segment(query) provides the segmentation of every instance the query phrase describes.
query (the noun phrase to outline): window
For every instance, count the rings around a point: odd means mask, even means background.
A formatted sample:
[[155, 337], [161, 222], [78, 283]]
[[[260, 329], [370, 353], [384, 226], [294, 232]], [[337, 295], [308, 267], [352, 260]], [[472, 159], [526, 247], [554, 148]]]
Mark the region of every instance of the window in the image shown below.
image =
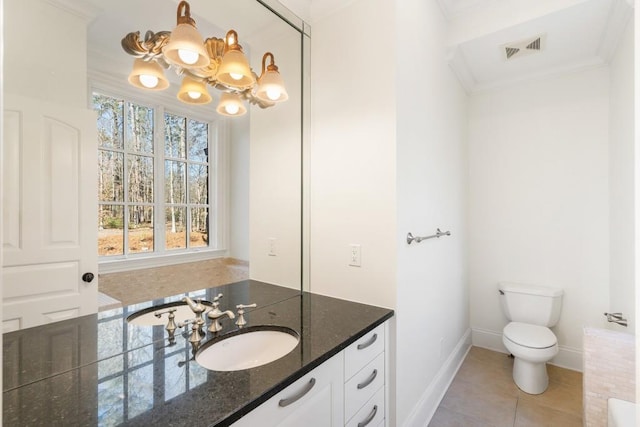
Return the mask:
[[138, 254], [162, 255], [170, 252], [194, 250], [211, 247], [209, 235], [211, 220], [210, 174], [211, 166], [209, 158], [212, 124], [181, 115], [168, 113], [161, 107], [151, 107], [98, 93], [93, 93], [93, 105], [97, 113], [98, 147], [98, 254], [102, 257], [127, 257]]

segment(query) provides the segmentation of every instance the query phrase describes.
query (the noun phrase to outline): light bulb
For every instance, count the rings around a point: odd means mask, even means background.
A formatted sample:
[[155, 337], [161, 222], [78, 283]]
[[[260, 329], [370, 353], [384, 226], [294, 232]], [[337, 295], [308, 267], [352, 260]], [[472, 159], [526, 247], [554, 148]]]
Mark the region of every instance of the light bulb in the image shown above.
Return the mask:
[[199, 99], [202, 95], [200, 92], [194, 91], [188, 91], [188, 96], [192, 99]]
[[243, 78], [243, 74], [235, 73], [229, 73], [229, 75], [232, 79], [237, 80], [241, 80]]
[[271, 88], [266, 91], [266, 94], [269, 99], [275, 101], [279, 99], [281, 95], [281, 91], [279, 89], [275, 88]]
[[198, 61], [199, 55], [198, 53], [190, 50], [180, 49], [178, 49], [178, 55], [181, 60], [186, 64], [194, 64]]
[[225, 105], [225, 110], [228, 114], [233, 115], [237, 114], [239, 110], [239, 105], [235, 104], [236, 103], [233, 103]]
[[142, 85], [147, 88], [155, 88], [158, 84], [159, 80], [158, 77], [151, 75], [142, 74], [139, 76], [139, 80]]

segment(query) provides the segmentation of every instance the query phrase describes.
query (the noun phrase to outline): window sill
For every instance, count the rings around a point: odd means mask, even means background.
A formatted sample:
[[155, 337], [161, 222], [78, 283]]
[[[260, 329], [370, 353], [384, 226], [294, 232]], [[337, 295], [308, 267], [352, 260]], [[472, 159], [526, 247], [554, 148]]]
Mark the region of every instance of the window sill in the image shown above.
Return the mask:
[[137, 256], [130, 258], [125, 258], [101, 259], [98, 266], [99, 274], [104, 274], [128, 271], [157, 267], [200, 261], [224, 257], [228, 254], [226, 250], [200, 250], [202, 251], [192, 252], [172, 253], [163, 255], [149, 256]]

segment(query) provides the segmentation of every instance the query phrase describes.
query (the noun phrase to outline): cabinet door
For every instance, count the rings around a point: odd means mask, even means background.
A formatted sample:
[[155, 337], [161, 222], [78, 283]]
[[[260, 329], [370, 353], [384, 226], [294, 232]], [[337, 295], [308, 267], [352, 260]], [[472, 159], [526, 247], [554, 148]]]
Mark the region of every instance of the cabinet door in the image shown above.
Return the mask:
[[342, 426], [343, 420], [343, 353], [341, 352], [306, 375], [233, 424], [234, 427], [276, 426], [281, 427], [321, 427]]
[[3, 302], [4, 332], [97, 312], [97, 277], [89, 284], [82, 280], [83, 273], [89, 272], [97, 276], [97, 199], [95, 114], [92, 110], [74, 108], [19, 96], [5, 94], [3, 139], [3, 269]]

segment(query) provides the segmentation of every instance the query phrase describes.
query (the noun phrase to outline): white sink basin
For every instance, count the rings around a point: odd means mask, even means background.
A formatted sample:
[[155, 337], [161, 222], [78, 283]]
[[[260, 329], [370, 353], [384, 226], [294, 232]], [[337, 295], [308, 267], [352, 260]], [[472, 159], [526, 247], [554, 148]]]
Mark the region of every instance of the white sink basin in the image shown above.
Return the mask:
[[243, 329], [238, 332], [207, 343], [198, 351], [195, 358], [196, 362], [207, 369], [217, 371], [235, 371], [247, 369], [267, 364], [283, 357], [292, 351], [297, 345], [299, 341], [299, 336], [294, 330], [282, 327], [261, 326]]
[[[193, 312], [186, 302], [178, 301], [164, 304], [143, 309], [127, 317], [127, 322], [134, 325], [145, 326], [166, 325], [168, 322], [168, 313], [164, 313], [158, 318], [155, 313], [164, 312], [170, 309], [174, 309], [175, 319], [174, 318], [175, 323], [184, 322], [185, 320], [194, 318], [194, 314]], [[211, 310], [211, 302], [202, 300], [201, 302], [206, 308], [205, 313]]]

